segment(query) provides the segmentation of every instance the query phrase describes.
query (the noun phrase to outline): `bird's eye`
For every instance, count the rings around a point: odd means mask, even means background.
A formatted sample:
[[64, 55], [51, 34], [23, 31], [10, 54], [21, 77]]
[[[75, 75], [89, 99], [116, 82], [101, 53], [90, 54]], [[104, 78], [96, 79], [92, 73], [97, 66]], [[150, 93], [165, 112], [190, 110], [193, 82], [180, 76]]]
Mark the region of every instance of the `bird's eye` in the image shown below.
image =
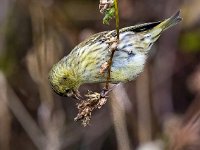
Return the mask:
[[68, 78], [64, 77], [63, 76], [63, 80], [66, 80]]

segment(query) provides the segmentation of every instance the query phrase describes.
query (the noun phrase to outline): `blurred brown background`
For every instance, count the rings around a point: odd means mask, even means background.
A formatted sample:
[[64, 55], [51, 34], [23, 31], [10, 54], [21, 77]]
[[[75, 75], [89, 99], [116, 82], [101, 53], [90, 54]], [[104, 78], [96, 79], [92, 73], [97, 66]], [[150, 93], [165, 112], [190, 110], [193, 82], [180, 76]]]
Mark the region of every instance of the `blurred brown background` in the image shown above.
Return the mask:
[[[0, 0], [0, 150], [7, 150], [118, 150], [162, 150], [166, 149], [181, 150], [200, 150], [200, 119], [199, 115], [200, 101], [200, 0], [119, 0], [120, 14], [120, 26], [123, 27], [145, 22], [157, 21], [168, 17], [181, 8], [181, 14], [184, 20], [178, 25], [164, 33], [154, 46], [151, 51], [148, 62], [143, 73], [134, 81], [122, 85], [117, 88], [112, 95], [108, 103], [100, 110], [96, 111], [93, 115], [90, 126], [83, 128], [79, 122], [74, 122], [73, 119], [77, 114], [76, 103], [73, 99], [60, 97], [53, 92], [49, 86], [47, 78], [49, 70], [55, 62], [71, 51], [74, 46], [90, 35], [105, 30], [110, 30], [116, 28], [113, 21], [110, 26], [102, 25], [102, 16], [99, 12], [98, 8], [99, 0]], [[94, 89], [100, 92], [100, 85], [86, 85], [81, 87], [81, 91], [85, 92], [89, 89]]]

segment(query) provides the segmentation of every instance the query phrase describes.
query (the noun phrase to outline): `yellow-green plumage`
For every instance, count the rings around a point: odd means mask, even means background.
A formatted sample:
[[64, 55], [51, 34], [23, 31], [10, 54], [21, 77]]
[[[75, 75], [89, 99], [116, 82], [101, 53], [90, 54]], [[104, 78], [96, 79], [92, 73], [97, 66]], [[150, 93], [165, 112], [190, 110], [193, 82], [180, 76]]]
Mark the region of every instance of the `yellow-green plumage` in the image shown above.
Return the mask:
[[[112, 31], [105, 31], [94, 35], [89, 38], [78, 45], [72, 50], [70, 54], [62, 59], [56, 64], [54, 65], [49, 74], [49, 80], [55, 92], [59, 94], [64, 96], [68, 94], [70, 90], [76, 90], [81, 84], [86, 83], [95, 83], [106, 82], [107, 78], [107, 72], [100, 74], [101, 67], [105, 62], [109, 60], [111, 53], [109, 50], [111, 45], [109, 43], [109, 39], [116, 37], [116, 31], [114, 30]], [[120, 38], [118, 46], [113, 58], [113, 62], [111, 68], [111, 75], [110, 82], [113, 83], [124, 82], [135, 79], [142, 71], [149, 51], [154, 42], [158, 39], [161, 33], [165, 30], [181, 21], [178, 11], [177, 13], [168, 19], [161, 22], [146, 23], [144, 24], [128, 27], [122, 28], [120, 31]]]

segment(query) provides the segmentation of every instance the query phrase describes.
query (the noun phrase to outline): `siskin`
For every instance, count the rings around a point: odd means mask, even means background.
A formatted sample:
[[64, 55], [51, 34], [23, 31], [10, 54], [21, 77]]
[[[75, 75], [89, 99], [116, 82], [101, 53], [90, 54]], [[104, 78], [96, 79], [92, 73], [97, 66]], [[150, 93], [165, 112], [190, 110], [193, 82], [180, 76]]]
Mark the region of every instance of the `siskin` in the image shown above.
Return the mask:
[[[106, 82], [107, 78], [107, 70], [100, 72], [102, 69], [102, 65], [106, 63], [109, 59], [111, 54], [112, 40], [117, 38], [116, 31], [114, 30], [112, 31], [106, 31], [98, 33], [90, 37], [75, 47], [68, 56], [66, 56], [60, 60], [57, 64], [54, 65], [49, 73], [49, 80], [52, 87], [54, 91], [58, 94], [62, 96], [68, 96], [77, 95], [76, 91], [78, 90], [79, 86], [85, 83], [99, 83]], [[171, 27], [175, 25], [183, 19], [179, 16], [181, 11], [178, 11], [175, 15], [163, 21], [148, 23], [127, 27], [120, 29], [119, 42], [115, 51], [111, 68], [110, 83], [126, 82], [135, 79], [142, 71], [150, 50], [153, 44], [160, 36], [162, 32]]]

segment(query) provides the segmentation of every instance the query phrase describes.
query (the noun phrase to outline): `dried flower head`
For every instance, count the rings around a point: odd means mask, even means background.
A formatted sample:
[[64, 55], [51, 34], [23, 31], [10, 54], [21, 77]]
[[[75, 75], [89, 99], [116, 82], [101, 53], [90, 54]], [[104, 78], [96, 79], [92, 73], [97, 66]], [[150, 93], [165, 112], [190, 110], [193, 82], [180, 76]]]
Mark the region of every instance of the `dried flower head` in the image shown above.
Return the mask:
[[84, 127], [88, 125], [90, 121], [92, 113], [92, 111], [98, 108], [99, 110], [107, 101], [107, 94], [109, 93], [105, 92], [108, 90], [104, 90], [100, 93], [89, 91], [88, 92], [85, 96], [86, 98], [86, 100], [82, 100], [81, 102], [77, 104], [77, 109], [78, 107], [79, 112], [74, 120], [77, 121], [79, 120], [82, 121], [82, 124]]
[[105, 15], [103, 19], [103, 24], [109, 24], [109, 21], [113, 18], [115, 17], [115, 11], [114, 0], [100, 0], [99, 7], [100, 13], [104, 14]]
[[105, 13], [105, 11], [112, 7], [114, 4], [114, 0], [100, 0], [99, 7], [99, 9], [101, 13]]

